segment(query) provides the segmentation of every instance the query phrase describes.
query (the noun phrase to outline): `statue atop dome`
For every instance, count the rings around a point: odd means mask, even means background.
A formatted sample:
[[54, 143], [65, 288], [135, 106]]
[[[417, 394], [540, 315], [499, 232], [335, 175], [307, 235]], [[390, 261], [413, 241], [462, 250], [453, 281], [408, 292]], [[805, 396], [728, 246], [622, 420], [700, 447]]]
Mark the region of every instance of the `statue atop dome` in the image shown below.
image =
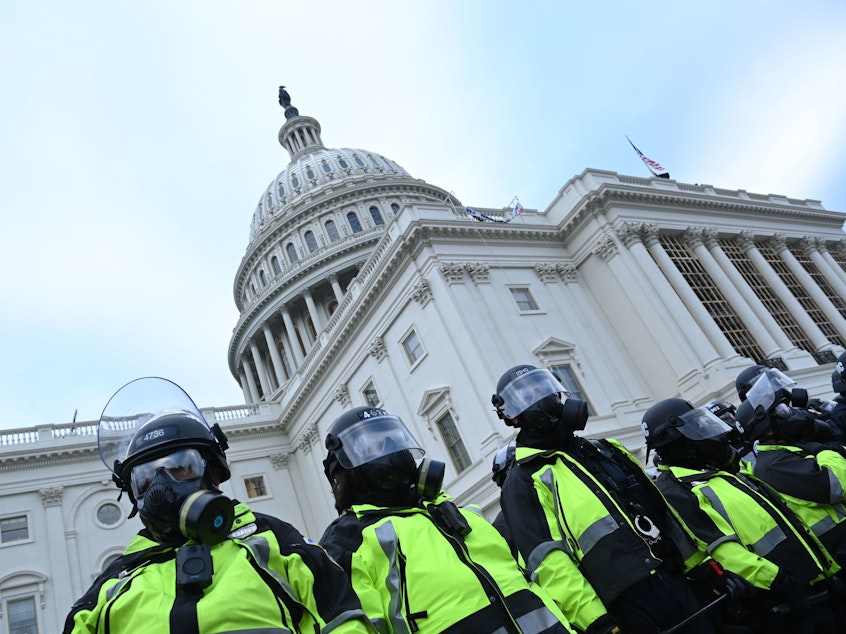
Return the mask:
[[286, 119], [291, 119], [300, 115], [295, 107], [291, 105], [291, 98], [284, 86], [279, 86], [279, 103], [284, 109]]

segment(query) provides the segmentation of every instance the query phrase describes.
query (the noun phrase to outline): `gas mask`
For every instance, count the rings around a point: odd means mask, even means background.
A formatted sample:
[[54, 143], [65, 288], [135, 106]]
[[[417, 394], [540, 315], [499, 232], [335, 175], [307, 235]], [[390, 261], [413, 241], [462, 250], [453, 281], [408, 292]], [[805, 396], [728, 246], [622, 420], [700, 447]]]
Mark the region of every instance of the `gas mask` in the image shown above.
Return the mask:
[[134, 467], [132, 471], [132, 488], [140, 516], [144, 524], [153, 535], [165, 542], [180, 542], [187, 538], [209, 545], [214, 545], [224, 540], [231, 529], [234, 513], [232, 501], [218, 492], [206, 489], [205, 464], [197, 449], [184, 449]]

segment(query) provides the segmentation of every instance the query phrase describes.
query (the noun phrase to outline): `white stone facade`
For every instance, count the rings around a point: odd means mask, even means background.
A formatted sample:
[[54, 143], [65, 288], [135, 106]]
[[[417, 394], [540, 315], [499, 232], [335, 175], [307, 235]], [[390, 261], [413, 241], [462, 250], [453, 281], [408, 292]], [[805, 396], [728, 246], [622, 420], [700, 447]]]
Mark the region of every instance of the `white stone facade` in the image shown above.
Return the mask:
[[[229, 350], [230, 371], [243, 387], [246, 405], [202, 409], [210, 423], [218, 422], [229, 436], [232, 477], [223, 492], [287, 520], [315, 539], [335, 515], [322, 467], [325, 431], [336, 417], [352, 405], [378, 404], [404, 419], [429, 456], [447, 463], [446, 487], [462, 504], [478, 503], [491, 518], [497, 510], [498, 491], [489, 479], [492, 455], [515, 433], [495, 417], [490, 398], [500, 374], [515, 364], [528, 363], [561, 369], [588, 402], [592, 413], [585, 435], [616, 437], [644, 459], [640, 418], [655, 400], [677, 395], [699, 404], [715, 397], [735, 401], [734, 378], [755, 359], [782, 367], [814, 396], [830, 397], [833, 362], [846, 338], [846, 274], [842, 215], [809, 201], [588, 170], [567, 182], [546, 211], [527, 210], [509, 223], [473, 221], [452, 194], [417, 180], [386, 158], [360, 150], [325, 150], [316, 120], [295, 116], [280, 130], [280, 140], [292, 153], [292, 164], [265, 191], [252, 222], [250, 245], [235, 277], [235, 300], [241, 312]], [[0, 632], [9, 631], [9, 606], [32, 601], [39, 633], [58, 631], [71, 604], [140, 527], [125, 496], [120, 500], [96, 449], [96, 422], [0, 432], [0, 518], [10, 538], [0, 544]], [[478, 209], [493, 217], [509, 210]], [[354, 211], [361, 230], [348, 222]]]

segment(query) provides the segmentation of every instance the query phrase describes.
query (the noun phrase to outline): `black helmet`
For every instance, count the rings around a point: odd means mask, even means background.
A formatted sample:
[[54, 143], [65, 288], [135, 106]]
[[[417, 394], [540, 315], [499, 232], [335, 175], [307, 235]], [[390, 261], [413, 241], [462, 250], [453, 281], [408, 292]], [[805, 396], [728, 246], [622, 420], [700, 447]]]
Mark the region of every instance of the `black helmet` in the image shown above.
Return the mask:
[[736, 408], [732, 403], [715, 399], [707, 402], [704, 406], [716, 416], [725, 422], [731, 425], [735, 418]]
[[762, 365], [756, 364], [741, 371], [737, 376], [735, 384], [738, 396], [741, 402], [746, 399], [746, 395], [750, 387], [754, 384], [761, 373], [765, 372], [768, 368]]
[[101, 458], [112, 472], [117, 486], [132, 493], [129, 487], [132, 467], [186, 448], [196, 448], [207, 461], [220, 470], [218, 483], [228, 480], [231, 475], [224, 452], [228, 447], [226, 437], [217, 423], [211, 428], [188, 395], [176, 384], [158, 377], [145, 377], [128, 383], [115, 393], [106, 405], [99, 421], [98, 442]]
[[501, 447], [494, 456], [492, 464], [492, 480], [498, 487], [502, 487], [504, 481], [508, 471], [515, 461], [516, 447], [512, 442]]
[[734, 429], [705, 407], [696, 408], [688, 401], [678, 398], [670, 398], [658, 402], [649, 408], [643, 415], [642, 426], [647, 448], [657, 450], [663, 460], [670, 463], [689, 466], [709, 464], [716, 466], [728, 465], [734, 461], [735, 455], [729, 446], [728, 437]]
[[[325, 442], [328, 454], [324, 462], [324, 472], [330, 483], [338, 469], [357, 470], [361, 472], [372, 471], [378, 467], [391, 465], [404, 471], [410, 470], [411, 477], [415, 477], [417, 460], [423, 457], [424, 451], [413, 437], [400, 418], [392, 415], [382, 409], [370, 407], [358, 407], [347, 411], [337, 418], [330, 427]], [[374, 467], [368, 470], [367, 465]]]
[[842, 393], [846, 392], [846, 352], [842, 352], [839, 356], [836, 362], [835, 369], [832, 375], [832, 385], [835, 392]]
[[588, 417], [587, 403], [579, 399], [571, 398], [561, 383], [549, 370], [528, 365], [519, 365], [508, 370], [499, 380], [496, 393], [490, 397], [498, 416], [512, 426], [541, 428], [556, 426], [572, 430], [583, 430]]

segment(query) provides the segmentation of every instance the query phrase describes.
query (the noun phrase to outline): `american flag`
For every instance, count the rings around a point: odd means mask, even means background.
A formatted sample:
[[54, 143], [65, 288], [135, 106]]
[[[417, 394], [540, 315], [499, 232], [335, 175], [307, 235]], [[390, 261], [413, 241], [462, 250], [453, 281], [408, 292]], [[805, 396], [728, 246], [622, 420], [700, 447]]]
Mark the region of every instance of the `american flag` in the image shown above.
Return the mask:
[[647, 157], [632, 143], [630, 139], [626, 136], [627, 139], [633, 148], [653, 175], [664, 178], [669, 178], [670, 174], [663, 166]]

